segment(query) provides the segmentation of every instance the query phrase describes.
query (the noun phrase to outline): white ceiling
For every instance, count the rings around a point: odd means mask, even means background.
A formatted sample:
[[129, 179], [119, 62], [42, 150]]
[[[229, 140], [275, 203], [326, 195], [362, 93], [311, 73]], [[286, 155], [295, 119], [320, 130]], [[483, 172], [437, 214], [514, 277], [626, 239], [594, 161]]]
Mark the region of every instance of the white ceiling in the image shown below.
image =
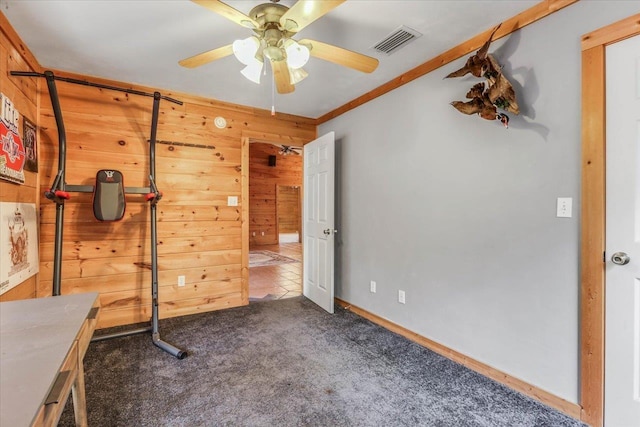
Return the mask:
[[[272, 85], [269, 75], [263, 77], [260, 86], [248, 81], [239, 73], [243, 67], [233, 55], [194, 69], [187, 69], [178, 65], [179, 60], [215, 48], [230, 44], [236, 39], [248, 37], [252, 32], [215, 13], [187, 0], [0, 0], [0, 8], [43, 67], [64, 70], [82, 74], [188, 93], [233, 103], [270, 110], [272, 103]], [[305, 67], [310, 77], [297, 85], [294, 93], [274, 96], [276, 111], [316, 118], [379, 86], [447, 50], [534, 5], [539, 1], [519, 0], [514, 1], [450, 0], [349, 0], [302, 30], [297, 38], [311, 38], [376, 57], [381, 61], [378, 69], [371, 74], [365, 74], [312, 57]], [[371, 47], [401, 25], [406, 25], [422, 33], [422, 37], [389, 56], [375, 54]], [[225, 2], [246, 14], [256, 5], [266, 1], [232, 0]], [[291, 6], [295, 0], [282, 0], [281, 4]]]

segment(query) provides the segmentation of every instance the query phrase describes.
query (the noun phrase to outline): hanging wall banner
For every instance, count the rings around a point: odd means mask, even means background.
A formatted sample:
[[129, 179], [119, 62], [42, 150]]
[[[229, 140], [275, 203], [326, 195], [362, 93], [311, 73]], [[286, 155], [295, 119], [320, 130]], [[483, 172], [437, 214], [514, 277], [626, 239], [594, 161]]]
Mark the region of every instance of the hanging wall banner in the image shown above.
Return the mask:
[[20, 116], [18, 112], [14, 107], [12, 101], [0, 92], [0, 178], [19, 184], [24, 184], [25, 178], [23, 169], [26, 159], [24, 146], [18, 130], [18, 125]]
[[26, 161], [24, 165], [24, 170], [34, 172], [38, 172], [37, 145], [37, 133], [35, 124], [23, 116], [23, 137]]
[[39, 269], [37, 223], [36, 204], [0, 202], [0, 295], [4, 293], [38, 273]]

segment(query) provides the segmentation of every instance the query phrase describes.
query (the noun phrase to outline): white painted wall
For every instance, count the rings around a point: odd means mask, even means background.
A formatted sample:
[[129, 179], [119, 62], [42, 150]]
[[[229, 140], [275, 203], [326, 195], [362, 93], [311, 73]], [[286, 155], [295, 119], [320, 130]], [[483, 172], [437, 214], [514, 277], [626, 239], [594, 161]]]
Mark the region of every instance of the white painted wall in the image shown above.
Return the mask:
[[[579, 214], [581, 140], [580, 105], [580, 36], [640, 11], [639, 2], [584, 0], [494, 43], [491, 49], [514, 84], [522, 112], [520, 117], [512, 117], [510, 129], [474, 116], [464, 116], [448, 104], [454, 100], [462, 100], [476, 78], [442, 79], [447, 74], [463, 65], [465, 57], [320, 126], [320, 135], [335, 129], [337, 141], [337, 205], [336, 296], [574, 403], [579, 401]], [[574, 197], [574, 218], [556, 218], [556, 197]], [[406, 291], [406, 306], [396, 302], [399, 289]], [[369, 293], [369, 280], [377, 280], [377, 294]]]

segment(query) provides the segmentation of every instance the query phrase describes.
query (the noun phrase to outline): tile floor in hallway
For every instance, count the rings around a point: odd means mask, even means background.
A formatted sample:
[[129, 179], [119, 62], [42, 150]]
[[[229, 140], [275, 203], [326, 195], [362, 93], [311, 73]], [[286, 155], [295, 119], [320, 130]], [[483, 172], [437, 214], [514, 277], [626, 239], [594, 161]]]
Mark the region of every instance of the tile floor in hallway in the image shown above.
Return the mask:
[[[297, 262], [270, 266], [251, 267], [249, 270], [249, 297], [250, 301], [261, 301], [288, 298], [302, 295], [302, 262]], [[279, 245], [252, 246], [251, 250], [268, 250], [301, 261], [302, 259], [302, 252], [301, 243], [283, 243]]]

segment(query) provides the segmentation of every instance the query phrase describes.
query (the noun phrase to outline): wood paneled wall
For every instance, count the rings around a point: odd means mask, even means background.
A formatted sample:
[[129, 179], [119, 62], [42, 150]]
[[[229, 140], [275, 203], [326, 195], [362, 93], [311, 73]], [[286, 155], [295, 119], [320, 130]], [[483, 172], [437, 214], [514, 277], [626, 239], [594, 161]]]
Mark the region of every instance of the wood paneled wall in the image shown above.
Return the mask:
[[[266, 143], [251, 143], [250, 148], [249, 211], [250, 225], [249, 229], [250, 235], [250, 246], [278, 244], [276, 193], [278, 185], [295, 186], [302, 186], [302, 155], [280, 155], [278, 146]], [[275, 168], [268, 166], [268, 155], [275, 155], [277, 159]], [[315, 138], [315, 134], [308, 139], [309, 141]]]
[[[157, 140], [170, 143], [157, 145], [156, 154], [157, 185], [164, 195], [158, 206], [158, 224], [159, 298], [161, 318], [195, 313], [248, 304], [248, 284], [242, 281], [242, 232], [243, 186], [241, 165], [246, 134], [275, 134], [279, 138], [312, 140], [316, 134], [313, 120], [285, 115], [272, 117], [265, 111], [227, 104], [178, 93], [162, 93], [185, 102], [183, 106], [161, 101]], [[142, 196], [128, 195], [125, 218], [119, 222], [100, 222], [93, 218], [90, 194], [76, 194], [66, 204], [62, 278], [62, 294], [99, 291], [102, 308], [99, 327], [136, 323], [150, 319], [150, 236], [149, 207]], [[124, 173], [125, 186], [148, 186], [148, 142], [153, 99], [114, 91], [57, 82], [67, 135], [67, 184], [93, 184], [98, 169], [116, 169]], [[57, 131], [46, 85], [43, 85], [41, 115], [42, 137], [42, 190], [49, 186], [57, 170]], [[50, 295], [52, 286], [55, 204], [43, 199], [41, 208], [42, 262], [38, 296]], [[91, 81], [146, 91], [153, 89], [90, 78]], [[228, 127], [219, 130], [213, 124], [215, 116], [225, 117]], [[240, 206], [227, 206], [227, 196], [238, 196]], [[179, 275], [186, 277], [186, 287], [177, 287]], [[83, 79], [87, 78], [55, 72], [60, 75]]]
[[279, 185], [277, 187], [277, 210], [278, 220], [277, 224], [279, 233], [293, 233], [297, 232], [301, 234], [301, 194], [299, 186]]
[[[24, 46], [7, 22], [5, 17], [0, 12], [0, 91], [10, 99], [20, 114], [19, 128], [22, 133], [23, 120], [25, 116], [32, 122], [37, 124], [38, 116], [38, 89], [40, 82], [33, 78], [20, 78], [8, 76], [10, 71], [39, 71], [32, 55]], [[25, 171], [25, 185], [18, 185], [0, 179], [0, 201], [28, 203], [39, 203], [38, 190], [38, 173]], [[0, 296], [0, 301], [5, 301], [30, 298], [35, 297], [38, 279], [38, 275], [35, 275]]]

